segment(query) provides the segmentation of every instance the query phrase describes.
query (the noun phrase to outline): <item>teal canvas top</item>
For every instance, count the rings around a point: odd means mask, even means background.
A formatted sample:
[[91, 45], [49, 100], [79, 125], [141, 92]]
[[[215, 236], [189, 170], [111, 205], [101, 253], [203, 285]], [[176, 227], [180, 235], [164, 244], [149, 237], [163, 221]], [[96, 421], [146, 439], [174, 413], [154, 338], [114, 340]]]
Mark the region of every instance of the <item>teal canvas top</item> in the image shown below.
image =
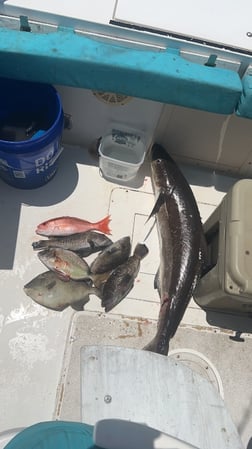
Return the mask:
[[135, 48], [118, 43], [105, 41], [77, 34], [72, 29], [64, 28], [52, 33], [34, 33], [7, 29], [2, 27], [0, 31], [0, 77], [15, 78], [46, 83], [79, 87], [95, 90], [120, 93], [126, 95], [223, 114], [231, 114], [236, 110], [243, 88], [240, 77], [235, 71], [193, 63], [180, 56], [179, 51], [172, 48], [157, 50], [146, 48]]
[[[242, 117], [252, 118], [251, 75], [241, 78], [238, 72], [229, 69], [201, 64], [184, 59], [177, 48], [170, 46], [165, 49], [153, 49], [149, 47], [135, 47], [125, 42], [94, 37], [75, 33], [72, 28], [64, 27], [58, 27], [55, 32], [29, 32], [29, 17], [20, 16], [20, 30], [0, 26], [0, 77], [11, 78], [60, 85], [79, 87], [99, 91], [116, 93], [221, 114], [236, 114]], [[27, 23], [27, 27], [23, 26], [22, 23]]]
[[93, 444], [93, 426], [82, 423], [61, 421], [53, 421], [51, 422], [43, 422], [30, 426], [19, 433], [6, 445], [4, 449], [79, 449], [95, 449], [98, 447]]

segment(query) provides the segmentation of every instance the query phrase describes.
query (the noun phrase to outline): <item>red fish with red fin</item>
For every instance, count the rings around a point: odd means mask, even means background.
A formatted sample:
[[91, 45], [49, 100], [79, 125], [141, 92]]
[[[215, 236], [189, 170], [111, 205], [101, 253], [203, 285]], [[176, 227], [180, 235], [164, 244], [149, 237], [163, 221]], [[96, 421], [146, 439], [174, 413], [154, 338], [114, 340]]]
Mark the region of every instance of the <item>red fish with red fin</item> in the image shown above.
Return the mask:
[[43, 236], [51, 237], [55, 237], [66, 236], [83, 232], [90, 230], [95, 230], [101, 232], [105, 234], [111, 234], [111, 231], [109, 227], [109, 223], [111, 220], [109, 215], [99, 221], [94, 223], [75, 217], [64, 216], [51, 219], [39, 224], [36, 230], [36, 233]]

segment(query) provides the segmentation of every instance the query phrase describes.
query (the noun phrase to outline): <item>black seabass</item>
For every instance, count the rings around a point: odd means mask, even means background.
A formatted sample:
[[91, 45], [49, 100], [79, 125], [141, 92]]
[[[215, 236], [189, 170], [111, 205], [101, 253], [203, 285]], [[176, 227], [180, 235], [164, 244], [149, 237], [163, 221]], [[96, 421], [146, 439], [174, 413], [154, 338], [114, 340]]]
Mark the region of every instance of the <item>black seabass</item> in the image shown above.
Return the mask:
[[161, 303], [156, 336], [144, 349], [167, 355], [169, 348], [169, 341], [174, 335], [183, 316], [187, 306], [201, 274], [202, 260], [201, 249], [204, 236], [198, 207], [190, 186], [182, 173], [174, 161], [162, 146], [154, 144], [151, 153], [151, 176], [155, 198], [155, 204], [150, 216], [156, 215], [160, 249], [160, 265], [155, 280], [155, 288], [158, 288]]

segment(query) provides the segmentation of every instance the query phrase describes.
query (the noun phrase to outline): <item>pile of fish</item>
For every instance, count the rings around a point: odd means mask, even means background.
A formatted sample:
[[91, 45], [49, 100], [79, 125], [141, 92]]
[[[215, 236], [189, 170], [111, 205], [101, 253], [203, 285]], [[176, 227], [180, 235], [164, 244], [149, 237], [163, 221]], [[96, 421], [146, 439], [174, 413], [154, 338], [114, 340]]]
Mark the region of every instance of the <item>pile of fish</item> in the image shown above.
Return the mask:
[[161, 303], [156, 336], [144, 349], [165, 355], [168, 354], [170, 339], [174, 336], [183, 316], [187, 306], [203, 270], [207, 251], [205, 237], [197, 204], [190, 186], [179, 168], [163, 147], [154, 143], [151, 152], [151, 177], [155, 198], [155, 204], [150, 216], [155, 215], [159, 239], [160, 253], [160, 264], [155, 280], [154, 287], [158, 289]]
[[[69, 306], [77, 310], [83, 310], [83, 306], [89, 301], [89, 294], [96, 294], [101, 300], [101, 304], [107, 312], [114, 308], [132, 289], [140, 268], [141, 260], [149, 253], [145, 244], [137, 244], [131, 256], [131, 246], [130, 237], [126, 236], [113, 243], [108, 236], [110, 232], [109, 226], [110, 216], [96, 223], [92, 223], [73, 217], [61, 217], [46, 221], [38, 226], [36, 233], [49, 238], [45, 240], [40, 240], [33, 243], [33, 249], [38, 251], [39, 260], [50, 270], [39, 275], [24, 287], [26, 294], [41, 305], [56, 310], [62, 310]], [[207, 269], [206, 260], [207, 247], [199, 212], [191, 187], [175, 162], [160, 145], [154, 144], [151, 150], [151, 177], [155, 198], [155, 204], [150, 216], [156, 216], [160, 250], [160, 264], [155, 279], [154, 288], [158, 289], [161, 304], [156, 334], [154, 338], [144, 349], [166, 355], [168, 354], [170, 340], [175, 334], [201, 275]], [[83, 258], [98, 252], [100, 252], [89, 266]]]
[[[61, 311], [70, 306], [76, 310], [83, 310], [84, 306], [89, 300], [89, 294], [95, 294], [100, 298], [102, 307], [108, 312], [121, 302], [134, 286], [134, 282], [139, 272], [141, 260], [147, 255], [148, 250], [145, 244], [137, 244], [131, 257], [131, 243], [129, 235], [114, 242], [105, 234], [111, 234], [109, 226], [110, 217], [108, 216], [95, 224], [75, 217], [58, 217], [42, 223], [36, 228], [36, 233], [49, 238], [33, 242], [33, 249], [38, 251], [38, 259], [50, 270], [40, 274], [24, 286], [24, 292], [37, 303], [50, 309]], [[99, 253], [90, 266], [84, 258], [95, 253]]]

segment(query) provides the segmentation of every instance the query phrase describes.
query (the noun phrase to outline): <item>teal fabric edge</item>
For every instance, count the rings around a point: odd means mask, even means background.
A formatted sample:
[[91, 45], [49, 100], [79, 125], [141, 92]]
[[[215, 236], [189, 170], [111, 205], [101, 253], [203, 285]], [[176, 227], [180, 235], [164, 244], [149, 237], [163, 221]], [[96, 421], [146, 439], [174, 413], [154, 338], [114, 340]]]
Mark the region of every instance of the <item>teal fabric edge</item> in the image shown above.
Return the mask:
[[98, 449], [93, 442], [93, 426], [78, 422], [60, 421], [50, 421], [46, 422], [41, 422], [28, 427], [19, 433], [6, 445], [4, 449], [53, 449], [57, 448], [64, 449]]
[[0, 28], [0, 76], [5, 77], [85, 88], [95, 90], [115, 92], [131, 96], [223, 114], [230, 114], [234, 112], [239, 101], [242, 90], [241, 80], [236, 72], [224, 69], [195, 64], [184, 59], [173, 51], [164, 50], [156, 51], [123, 46], [76, 34], [72, 31], [63, 29], [53, 33], [43, 34], [24, 32]]
[[238, 116], [251, 119], [252, 117], [252, 75], [245, 75], [243, 79], [242, 78], [243, 91], [240, 97], [240, 99], [236, 112], [237, 116]]

